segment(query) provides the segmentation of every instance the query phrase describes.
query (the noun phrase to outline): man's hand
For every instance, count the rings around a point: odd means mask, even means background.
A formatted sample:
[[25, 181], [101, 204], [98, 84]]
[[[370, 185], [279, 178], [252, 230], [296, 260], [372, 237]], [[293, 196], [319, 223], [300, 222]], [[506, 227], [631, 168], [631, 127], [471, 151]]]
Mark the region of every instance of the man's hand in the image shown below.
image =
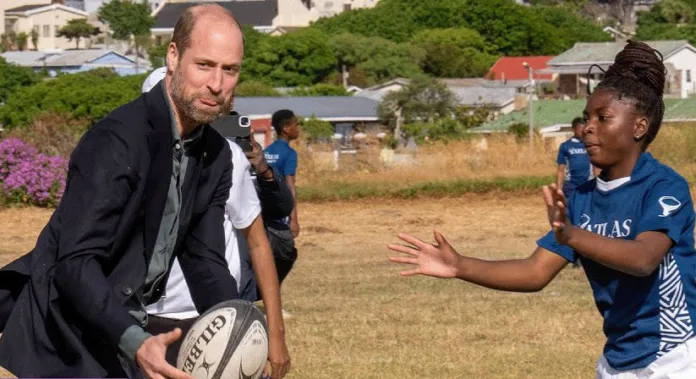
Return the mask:
[[270, 365], [270, 374], [268, 364], [262, 377], [268, 377], [272, 379], [282, 379], [290, 371], [291, 361], [285, 341], [284, 336], [271, 336], [269, 342], [269, 348], [268, 361]]
[[265, 158], [261, 145], [253, 138], [251, 138], [252, 151], [248, 152], [245, 152], [245, 155], [249, 161], [253, 169], [258, 173], [263, 176], [264, 180], [265, 179], [271, 180], [273, 176], [273, 172], [270, 168]]
[[157, 335], [146, 339], [136, 353], [136, 361], [146, 378], [151, 379], [192, 379], [191, 376], [176, 368], [170, 365], [165, 359], [166, 350], [168, 346], [176, 341], [181, 337], [182, 333], [181, 329], [177, 328], [170, 332]]
[[299, 222], [295, 219], [291, 219], [290, 222], [290, 229], [294, 238], [296, 238], [299, 236], [300, 232], [300, 227]]

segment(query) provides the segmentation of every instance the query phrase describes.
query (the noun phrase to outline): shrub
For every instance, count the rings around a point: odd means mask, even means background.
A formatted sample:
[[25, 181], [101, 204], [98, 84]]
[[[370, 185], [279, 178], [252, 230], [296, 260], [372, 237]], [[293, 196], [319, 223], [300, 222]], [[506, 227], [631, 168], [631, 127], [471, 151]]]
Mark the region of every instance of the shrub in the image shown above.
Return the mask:
[[49, 156], [39, 152], [35, 147], [15, 138], [7, 138], [0, 141], [0, 189], [4, 200], [9, 203], [40, 206], [55, 207], [59, 202], [65, 188], [65, 179], [67, 172], [67, 160], [59, 156]]
[[303, 134], [305, 134], [307, 142], [314, 142], [322, 139], [326, 139], [331, 137], [334, 133], [334, 129], [331, 123], [313, 117], [301, 120], [300, 124], [301, 124]]
[[34, 85], [18, 88], [0, 109], [0, 121], [7, 130], [25, 126], [32, 122], [36, 116], [46, 111], [51, 111], [70, 114], [74, 118], [85, 120], [86, 127], [102, 118], [116, 108], [136, 98], [141, 92], [141, 88], [145, 75], [134, 75], [121, 77], [107, 70], [101, 69], [80, 73], [60, 75], [56, 78], [43, 81]]
[[38, 114], [30, 124], [25, 127], [13, 129], [7, 133], [7, 137], [14, 137], [36, 147], [38, 152], [50, 155], [56, 155], [66, 157], [70, 155], [82, 136], [84, 127], [89, 122], [84, 119], [77, 119], [67, 114], [48, 111]]

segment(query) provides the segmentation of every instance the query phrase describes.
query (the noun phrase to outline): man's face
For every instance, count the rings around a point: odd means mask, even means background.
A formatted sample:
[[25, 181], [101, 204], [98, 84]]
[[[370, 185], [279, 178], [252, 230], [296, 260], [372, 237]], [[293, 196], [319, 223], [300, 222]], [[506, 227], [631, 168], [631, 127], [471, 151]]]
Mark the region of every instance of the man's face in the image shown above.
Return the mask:
[[181, 54], [174, 44], [169, 47], [168, 62], [172, 62], [169, 67], [173, 72], [170, 85], [170, 94], [180, 116], [194, 122], [197, 125], [211, 123], [219, 117], [230, 112], [234, 95], [234, 90], [238, 82], [243, 54], [242, 34], [232, 21], [224, 18], [205, 15], [200, 17], [193, 29], [190, 46]]
[[300, 132], [300, 128], [296, 118], [293, 118], [289, 125], [285, 127], [285, 132], [289, 139], [292, 140], [299, 138]]

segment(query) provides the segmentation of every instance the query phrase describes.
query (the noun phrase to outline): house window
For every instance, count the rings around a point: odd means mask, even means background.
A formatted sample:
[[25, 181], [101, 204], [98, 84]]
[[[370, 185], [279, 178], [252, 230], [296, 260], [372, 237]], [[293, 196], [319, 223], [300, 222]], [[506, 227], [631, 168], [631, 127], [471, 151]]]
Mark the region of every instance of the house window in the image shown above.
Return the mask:
[[39, 29], [39, 25], [34, 25], [32, 29], [32, 32], [37, 34], [37, 36], [40, 30]]
[[329, 1], [327, 1], [324, 6], [326, 10], [327, 9], [332, 9], [334, 6], [333, 2]]
[[43, 37], [47, 37], [46, 38], [50, 37], [50, 25], [44, 25], [43, 28]]
[[692, 81], [691, 78], [691, 70], [686, 70], [686, 82], [689, 83]]
[[54, 34], [57, 38], [59, 30], [60, 29], [59, 26], [56, 25], [54, 28], [55, 28], [55, 34]]

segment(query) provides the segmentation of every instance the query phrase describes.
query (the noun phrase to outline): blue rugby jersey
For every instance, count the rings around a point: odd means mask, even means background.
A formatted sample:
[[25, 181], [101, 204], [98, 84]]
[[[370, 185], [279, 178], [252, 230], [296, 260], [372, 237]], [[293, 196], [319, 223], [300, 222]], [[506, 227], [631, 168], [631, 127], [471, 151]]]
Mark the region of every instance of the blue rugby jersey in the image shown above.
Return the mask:
[[580, 259], [592, 289], [596, 305], [604, 321], [603, 330], [607, 339], [604, 349], [604, 356], [613, 368], [620, 371], [645, 367], [694, 335], [693, 321], [696, 316], [696, 252], [694, 248], [694, 208], [687, 182], [675, 171], [659, 162], [650, 153], [643, 153], [629, 178], [606, 182], [596, 179], [579, 186], [568, 202], [568, 215], [572, 224], [606, 237], [633, 240], [641, 233], [649, 231], [663, 231], [674, 243], [656, 271], [647, 277], [637, 277], [617, 271], [577, 254], [572, 248], [557, 243], [552, 231], [538, 241], [538, 245], [573, 262]]

